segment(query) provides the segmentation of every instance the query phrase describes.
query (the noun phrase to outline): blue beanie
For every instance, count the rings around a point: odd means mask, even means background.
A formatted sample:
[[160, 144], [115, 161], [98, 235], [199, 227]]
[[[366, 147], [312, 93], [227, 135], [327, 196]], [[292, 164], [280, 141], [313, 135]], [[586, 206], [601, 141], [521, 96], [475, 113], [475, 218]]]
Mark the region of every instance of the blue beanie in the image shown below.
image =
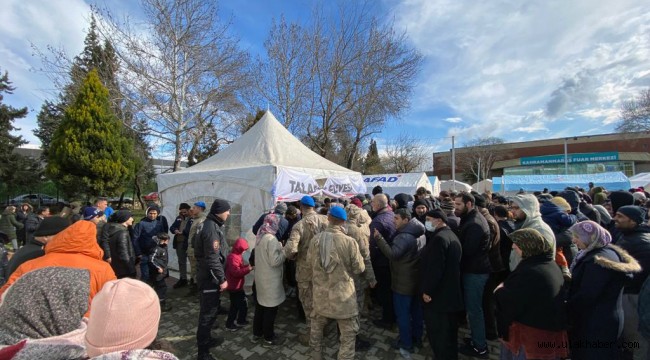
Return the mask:
[[315, 207], [315, 203], [312, 197], [307, 195], [304, 195], [301, 200], [301, 204], [307, 206], [311, 207]]
[[347, 221], [347, 216], [346, 212], [343, 208], [339, 206], [334, 206], [336, 207], [332, 207], [329, 212], [332, 217], [345, 221]]
[[204, 210], [206, 209], [206, 205], [205, 202], [201, 201], [198, 201], [194, 203], [195, 206], [203, 208]]

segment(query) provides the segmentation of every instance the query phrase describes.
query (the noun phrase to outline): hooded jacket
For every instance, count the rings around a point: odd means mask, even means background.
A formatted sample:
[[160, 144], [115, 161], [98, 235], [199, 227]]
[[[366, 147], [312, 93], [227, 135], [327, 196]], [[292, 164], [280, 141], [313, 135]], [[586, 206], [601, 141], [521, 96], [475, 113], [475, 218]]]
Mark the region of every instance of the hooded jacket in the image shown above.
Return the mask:
[[424, 234], [425, 230], [424, 226], [419, 220], [412, 218], [409, 222], [396, 232], [392, 240], [392, 244], [390, 246], [382, 236], [376, 239], [379, 248], [386, 257], [390, 260], [391, 278], [391, 287], [394, 292], [403, 295], [413, 296], [417, 294], [419, 283], [419, 261], [418, 238]]
[[593, 205], [603, 205], [605, 202], [607, 198], [606, 194], [604, 193], [603, 188], [598, 186], [593, 188], [593, 196], [592, 201]]
[[313, 289], [313, 311], [323, 317], [334, 319], [346, 319], [358, 316], [358, 312], [353, 275], [362, 273], [365, 269], [364, 263], [355, 240], [344, 234], [340, 226], [329, 225], [325, 230], [312, 238], [306, 257], [306, 264], [310, 264], [308, 276], [312, 279]]
[[24, 274], [36, 269], [55, 266], [85, 269], [90, 271], [90, 293], [89, 304], [92, 299], [101, 289], [106, 282], [116, 279], [115, 273], [109, 264], [102, 260], [103, 252], [97, 243], [96, 234], [96, 225], [88, 221], [78, 221], [55, 236], [45, 247], [45, 255], [22, 264], [10, 277], [6, 284], [0, 290], [0, 295], [19, 278]]
[[24, 223], [25, 241], [29, 242], [34, 239], [34, 234], [38, 226], [43, 219], [41, 217], [34, 213], [29, 213], [26, 218]]
[[248, 242], [244, 239], [241, 238], [236, 240], [229, 255], [227, 256], [226, 265], [226, 271], [225, 275], [228, 283], [227, 290], [232, 291], [239, 291], [243, 289], [244, 283], [244, 277], [251, 271], [248, 264], [244, 264], [242, 254], [249, 249]]
[[569, 214], [558, 206], [551, 202], [546, 202], [541, 204], [540, 212], [541, 211], [543, 221], [550, 226], [555, 236], [556, 244], [557, 248], [561, 248], [564, 255], [569, 265], [571, 264], [578, 251], [578, 249], [572, 241], [572, 236], [568, 230], [570, 226], [571, 226], [577, 222], [577, 218], [575, 215]]
[[16, 215], [12, 212], [6, 209], [5, 210], [0, 217], [0, 232], [4, 232], [8, 236], [11, 241], [17, 239], [17, 230], [23, 229], [24, 225], [16, 219]]
[[642, 285], [650, 273], [650, 226], [642, 224], [629, 231], [622, 232], [623, 238], [616, 244], [625, 250], [638, 261], [642, 269], [641, 272], [634, 274], [633, 279], [627, 282], [624, 291], [626, 293], [635, 294], [639, 293]]
[[589, 220], [580, 210], [580, 204], [581, 202], [580, 195], [576, 192], [572, 190], [566, 190], [559, 193], [558, 196], [562, 197], [568, 202], [571, 207], [571, 214], [575, 215], [579, 222]]
[[[353, 205], [349, 205], [346, 209], [348, 218], [347, 223], [347, 235], [356, 240], [359, 247], [360, 253], [364, 261], [365, 270], [361, 276], [364, 279], [369, 283], [372, 283], [376, 281], [374, 272], [372, 267], [369, 249], [370, 229], [371, 218], [365, 210]], [[358, 285], [362, 285], [360, 282]]]
[[164, 217], [160, 216], [154, 220], [145, 217], [134, 226], [133, 244], [136, 256], [147, 255], [153, 252], [157, 245], [157, 242], [152, 238], [160, 233], [167, 233], [169, 229], [168, 228], [167, 223]]
[[[570, 335], [572, 340], [584, 344], [588, 341], [599, 341], [607, 343], [616, 343], [623, 331], [623, 319], [622, 296], [624, 285], [632, 273], [641, 271], [639, 263], [622, 248], [610, 244], [604, 247], [592, 250], [579, 259], [572, 270], [572, 277], [567, 302], [567, 311], [571, 330]], [[620, 350], [615, 345], [608, 349], [600, 347], [577, 347], [573, 349], [572, 359], [616, 359]]]
[[[554, 255], [556, 251], [556, 242], [554, 233], [550, 226], [543, 221], [538, 200], [533, 194], [520, 194], [515, 196], [512, 200], [525, 214], [526, 218], [521, 224], [520, 229], [534, 229], [538, 231], [550, 245]], [[521, 258], [516, 252], [512, 251], [510, 258], [510, 269], [513, 270], [521, 260]]]

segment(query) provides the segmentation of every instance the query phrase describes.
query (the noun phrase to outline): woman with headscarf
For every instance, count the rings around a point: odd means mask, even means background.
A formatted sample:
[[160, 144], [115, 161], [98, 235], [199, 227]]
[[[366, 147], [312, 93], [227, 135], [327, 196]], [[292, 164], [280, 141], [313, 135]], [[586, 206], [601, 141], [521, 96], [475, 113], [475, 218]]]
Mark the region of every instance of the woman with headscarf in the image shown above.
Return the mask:
[[263, 340], [265, 346], [272, 347], [281, 344], [274, 332], [274, 324], [279, 305], [285, 300], [285, 292], [283, 286], [283, 266], [285, 259], [282, 245], [275, 236], [279, 228], [280, 216], [274, 213], [266, 216], [263, 224], [256, 235], [255, 256], [255, 278], [257, 302], [255, 309], [253, 325], [253, 335], [255, 340]]
[[497, 305], [497, 320], [498, 330], [501, 341], [501, 359], [557, 359], [568, 356], [568, 348], [560, 346], [539, 346], [540, 343], [566, 344], [568, 339], [562, 289], [564, 279], [561, 270], [555, 262], [553, 250], [541, 234], [536, 229], [522, 229], [509, 234], [513, 244], [512, 248], [522, 259], [518, 266], [495, 291], [495, 298]]
[[618, 341], [623, 331], [623, 319], [622, 296], [624, 283], [631, 275], [641, 270], [639, 263], [623, 249], [611, 244], [612, 238], [608, 231], [593, 221], [585, 221], [573, 225], [570, 229], [574, 242], [580, 250], [571, 265], [572, 280], [567, 301], [570, 329], [571, 358], [575, 360], [588, 359], [619, 359]]

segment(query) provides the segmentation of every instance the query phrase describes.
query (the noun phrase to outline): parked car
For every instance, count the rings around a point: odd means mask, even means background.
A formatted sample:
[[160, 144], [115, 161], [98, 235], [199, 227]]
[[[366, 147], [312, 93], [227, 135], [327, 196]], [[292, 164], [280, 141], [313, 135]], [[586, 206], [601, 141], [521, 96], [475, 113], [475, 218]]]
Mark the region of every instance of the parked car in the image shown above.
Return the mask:
[[159, 196], [158, 192], [152, 192], [148, 194], [143, 196], [143, 200], [148, 202], [151, 201], [157, 201], [159, 200]]
[[[124, 196], [126, 197], [123, 198], [123, 203], [128, 204], [133, 204], [133, 198]], [[119, 203], [120, 198], [118, 197], [112, 197], [114, 198], [110, 198], [107, 200], [111, 203], [115, 203], [115, 204]]]
[[59, 202], [67, 203], [64, 199], [60, 198], [56, 198], [45, 194], [23, 194], [11, 199], [10, 203], [17, 204], [24, 203], [26, 202], [36, 206], [41, 205], [54, 205]]

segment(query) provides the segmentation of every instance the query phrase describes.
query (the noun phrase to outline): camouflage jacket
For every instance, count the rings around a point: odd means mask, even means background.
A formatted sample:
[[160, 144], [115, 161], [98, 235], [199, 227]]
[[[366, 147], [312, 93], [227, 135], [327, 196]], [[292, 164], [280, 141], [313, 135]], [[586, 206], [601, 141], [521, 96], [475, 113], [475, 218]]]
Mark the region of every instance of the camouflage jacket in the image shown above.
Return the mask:
[[372, 267], [369, 249], [370, 230], [369, 226], [371, 219], [365, 210], [353, 205], [348, 205], [347, 210], [348, 217], [347, 226], [347, 235], [355, 239], [359, 247], [360, 253], [364, 261], [365, 270], [358, 280], [362, 278], [369, 284], [376, 282], [375, 275]]
[[353, 276], [362, 273], [365, 269], [364, 262], [359, 250], [357, 243], [354, 239], [344, 234], [342, 228], [338, 226], [329, 226], [326, 230], [316, 235], [311, 241], [306, 260], [309, 265], [310, 275], [312, 279], [313, 293], [313, 308], [316, 313], [327, 318], [338, 319], [347, 319], [358, 315], [358, 310]]
[[304, 214], [302, 219], [293, 226], [289, 239], [284, 248], [286, 257], [291, 259], [295, 258], [296, 262], [296, 281], [303, 282], [311, 281], [307, 267], [309, 266], [305, 261], [308, 250], [313, 237], [317, 234], [323, 231], [327, 227], [328, 223], [327, 217], [319, 214], [312, 210]]

